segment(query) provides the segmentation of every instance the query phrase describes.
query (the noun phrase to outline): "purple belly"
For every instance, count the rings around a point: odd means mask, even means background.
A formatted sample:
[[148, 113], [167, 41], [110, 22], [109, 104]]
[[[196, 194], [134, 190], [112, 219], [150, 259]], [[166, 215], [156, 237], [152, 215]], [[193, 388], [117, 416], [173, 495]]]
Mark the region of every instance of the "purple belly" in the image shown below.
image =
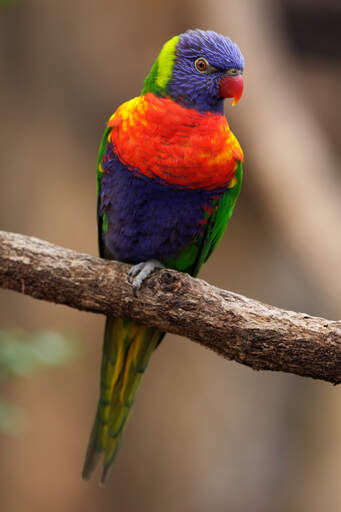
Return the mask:
[[106, 231], [101, 234], [105, 252], [114, 258], [126, 262], [135, 263], [152, 258], [162, 261], [178, 256], [183, 248], [200, 237], [203, 227], [200, 223], [204, 218], [205, 214], [203, 207], [210, 207], [212, 203], [212, 196], [216, 197], [219, 192], [176, 188], [143, 176], [139, 176], [130, 171], [121, 163], [113, 152], [109, 150], [106, 155], [110, 156], [103, 165], [105, 172], [101, 179], [101, 191], [99, 205], [99, 215], [106, 213], [108, 222]]

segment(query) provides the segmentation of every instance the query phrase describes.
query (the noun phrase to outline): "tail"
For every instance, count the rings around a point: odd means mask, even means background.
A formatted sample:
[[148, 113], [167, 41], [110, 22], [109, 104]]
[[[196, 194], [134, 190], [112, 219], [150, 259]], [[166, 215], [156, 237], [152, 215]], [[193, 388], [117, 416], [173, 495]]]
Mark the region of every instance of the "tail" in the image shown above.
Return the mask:
[[95, 419], [88, 446], [82, 473], [83, 479], [89, 479], [103, 453], [104, 456], [103, 467], [101, 479], [103, 485], [107, 482], [111, 473], [114, 461], [135, 394], [145, 369], [153, 351], [164, 335], [161, 331], [134, 323], [130, 320], [107, 317], [104, 338], [101, 374], [100, 396]]

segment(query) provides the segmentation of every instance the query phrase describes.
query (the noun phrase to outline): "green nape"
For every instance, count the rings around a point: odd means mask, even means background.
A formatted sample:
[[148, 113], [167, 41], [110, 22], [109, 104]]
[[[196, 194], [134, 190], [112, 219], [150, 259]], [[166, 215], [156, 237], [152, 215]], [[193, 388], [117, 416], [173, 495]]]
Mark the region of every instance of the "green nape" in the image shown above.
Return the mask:
[[179, 35], [172, 38], [164, 44], [156, 60], [153, 65], [149, 74], [146, 78], [144, 83], [144, 87], [141, 93], [142, 95], [151, 92], [160, 96], [166, 95], [166, 87], [171, 78], [176, 54], [176, 46], [179, 40]]

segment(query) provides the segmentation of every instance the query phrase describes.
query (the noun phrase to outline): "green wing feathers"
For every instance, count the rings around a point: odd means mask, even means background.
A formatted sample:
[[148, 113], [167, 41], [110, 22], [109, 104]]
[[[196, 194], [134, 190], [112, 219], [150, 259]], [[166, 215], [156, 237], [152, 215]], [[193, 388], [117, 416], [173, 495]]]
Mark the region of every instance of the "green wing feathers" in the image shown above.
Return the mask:
[[202, 266], [213, 252], [225, 231], [228, 223], [233, 213], [235, 205], [239, 195], [242, 183], [242, 163], [238, 161], [235, 175], [226, 191], [219, 200], [216, 201], [215, 207], [212, 213], [208, 219], [204, 233], [196, 243], [192, 243], [184, 249], [182, 253], [176, 258], [166, 261], [166, 266], [181, 271], [187, 272], [194, 276], [196, 276]]
[[183, 272], [187, 272], [193, 276], [197, 275], [203, 263], [205, 263], [216, 247], [222, 236], [233, 213], [235, 205], [239, 195], [242, 183], [242, 163], [238, 160], [235, 175], [226, 191], [219, 200], [216, 201], [215, 207], [207, 222], [205, 231], [197, 242], [193, 242], [184, 248], [180, 255], [165, 261], [166, 267], [175, 269]]
[[207, 230], [205, 234], [206, 244], [204, 243], [202, 253], [200, 259], [200, 264], [198, 271], [203, 263], [206, 262], [218, 244], [225, 231], [229, 221], [233, 213], [235, 205], [239, 195], [242, 183], [242, 163], [238, 161], [235, 175], [228, 189], [219, 201], [215, 210], [211, 217]]
[[83, 469], [83, 479], [89, 479], [99, 460], [103, 456], [103, 469], [100, 483], [105, 484], [109, 478], [125, 425], [137, 390], [143, 374], [147, 366], [152, 353], [162, 336], [162, 332], [156, 329], [144, 327], [129, 320], [108, 317], [106, 321], [102, 359], [100, 397], [97, 408], [96, 416], [90, 438]]

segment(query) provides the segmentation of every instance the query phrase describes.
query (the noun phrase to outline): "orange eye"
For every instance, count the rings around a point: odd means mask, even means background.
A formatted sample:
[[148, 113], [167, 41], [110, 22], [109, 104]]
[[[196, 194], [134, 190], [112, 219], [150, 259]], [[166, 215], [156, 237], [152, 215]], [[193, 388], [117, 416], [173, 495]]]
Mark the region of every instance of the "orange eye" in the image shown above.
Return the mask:
[[205, 73], [208, 69], [209, 65], [208, 61], [204, 58], [197, 58], [195, 62], [195, 67], [198, 72]]

